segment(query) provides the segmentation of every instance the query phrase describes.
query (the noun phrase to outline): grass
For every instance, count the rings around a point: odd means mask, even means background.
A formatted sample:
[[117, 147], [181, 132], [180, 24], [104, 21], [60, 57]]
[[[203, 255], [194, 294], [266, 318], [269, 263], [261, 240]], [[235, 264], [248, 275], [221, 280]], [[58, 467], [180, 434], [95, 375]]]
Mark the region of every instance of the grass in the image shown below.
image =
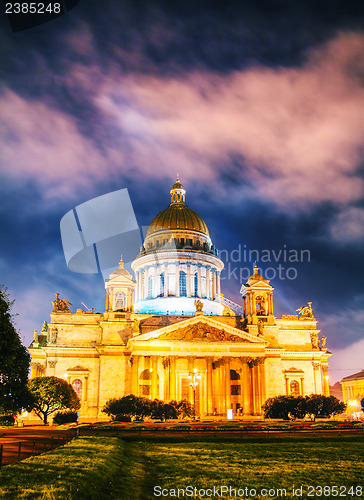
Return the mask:
[[[307, 498], [307, 485], [335, 485], [348, 487], [361, 484], [363, 473], [362, 459], [363, 437], [295, 438], [224, 439], [200, 437], [185, 438], [156, 436], [145, 438], [129, 436], [123, 438], [101, 437], [83, 437], [48, 453], [2, 469], [0, 473], [0, 498], [13, 499], [100, 499], [147, 500], [158, 498], [152, 494], [154, 486], [160, 486], [168, 490], [183, 488], [190, 485], [199, 489], [227, 486], [260, 490], [262, 488], [285, 488], [287, 492], [286, 498], [292, 498], [292, 487], [303, 486], [303, 498]], [[349, 499], [361, 498], [354, 495], [346, 495]], [[203, 498], [203, 496], [192, 496], [188, 498]], [[163, 498], [173, 498], [173, 493]], [[283, 498], [277, 495], [268, 498]], [[235, 498], [224, 495], [224, 499]]]

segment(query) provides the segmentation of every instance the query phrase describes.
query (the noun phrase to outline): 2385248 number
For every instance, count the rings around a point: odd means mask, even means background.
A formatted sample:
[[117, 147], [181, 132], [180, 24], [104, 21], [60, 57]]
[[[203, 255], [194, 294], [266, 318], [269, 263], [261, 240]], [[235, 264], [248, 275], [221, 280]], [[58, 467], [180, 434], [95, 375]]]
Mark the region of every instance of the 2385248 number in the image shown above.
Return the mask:
[[53, 13], [57, 14], [61, 13], [61, 4], [58, 2], [53, 3], [51, 2], [47, 3], [37, 2], [32, 2], [28, 3], [24, 2], [21, 3], [18, 2], [14, 3], [5, 3], [5, 14], [32, 14]]
[[307, 496], [310, 497], [316, 496], [323, 497], [361, 497], [363, 492], [362, 486], [349, 486], [351, 487], [343, 486], [308, 486], [307, 492]]

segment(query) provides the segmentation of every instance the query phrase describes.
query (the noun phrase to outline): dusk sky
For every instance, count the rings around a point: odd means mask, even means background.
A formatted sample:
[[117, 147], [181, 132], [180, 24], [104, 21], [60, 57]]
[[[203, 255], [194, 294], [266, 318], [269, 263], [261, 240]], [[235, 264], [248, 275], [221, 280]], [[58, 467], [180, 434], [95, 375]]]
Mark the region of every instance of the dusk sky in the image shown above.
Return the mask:
[[[26, 347], [32, 342], [34, 328], [40, 330], [44, 320], [48, 321], [56, 291], [73, 304], [72, 311], [82, 307], [81, 302], [103, 313], [106, 302], [102, 274], [76, 274], [67, 268], [60, 235], [60, 220], [69, 210], [95, 197], [127, 187], [139, 226], [146, 226], [170, 201], [169, 191], [178, 174], [187, 192], [186, 203], [204, 219], [227, 267], [222, 276], [222, 293], [240, 304], [240, 286], [255, 263], [249, 260], [249, 250], [256, 250], [258, 268], [273, 278], [275, 315], [294, 314], [296, 309], [310, 302], [330, 351], [330, 384], [363, 369], [364, 341], [364, 165], [364, 3], [352, 0], [292, 1], [112, 1], [81, 0], [76, 7], [54, 21], [14, 34], [3, 11], [0, 15], [0, 207], [1, 211], [0, 280], [15, 301], [16, 325]], [[302, 263], [287, 260], [304, 251]]]

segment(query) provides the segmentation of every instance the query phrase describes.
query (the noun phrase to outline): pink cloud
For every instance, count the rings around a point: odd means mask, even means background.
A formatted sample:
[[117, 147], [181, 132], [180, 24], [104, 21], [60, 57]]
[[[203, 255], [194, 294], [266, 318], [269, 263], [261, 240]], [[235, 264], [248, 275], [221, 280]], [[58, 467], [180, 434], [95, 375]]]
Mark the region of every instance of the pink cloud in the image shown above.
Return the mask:
[[362, 208], [352, 207], [348, 207], [341, 212], [333, 222], [330, 229], [332, 238], [343, 243], [361, 241], [364, 239], [364, 211]]
[[[81, 135], [76, 119], [40, 101], [28, 101], [7, 90], [0, 99], [1, 117], [4, 121], [1, 161], [10, 176], [34, 176], [45, 185], [50, 182], [52, 196], [71, 176], [73, 186], [91, 183], [101, 176], [106, 177], [119, 170], [156, 176], [174, 175], [178, 170], [185, 181], [208, 179], [212, 188], [222, 190], [217, 181], [221, 171], [229, 168], [230, 157], [243, 158], [244, 169], [235, 172], [237, 187], [235, 196], [260, 196], [281, 206], [305, 206], [324, 201], [332, 201], [344, 206], [361, 197], [364, 191], [363, 180], [358, 177], [357, 170], [364, 141], [364, 89], [360, 76], [363, 70], [364, 36], [352, 33], [341, 33], [333, 40], [309, 53], [304, 66], [292, 68], [273, 68], [256, 67], [231, 73], [223, 76], [204, 72], [195, 72], [182, 77], [162, 77], [139, 75], [122, 75], [116, 66], [107, 73], [97, 66], [87, 67], [80, 64], [71, 66], [64, 82], [70, 90], [83, 91], [102, 114], [102, 131], [109, 140], [101, 155], [92, 138]], [[83, 47], [92, 43], [85, 32]]]
[[[9, 90], [5, 90], [0, 97], [0, 139], [1, 143], [0, 154], [0, 160], [3, 170], [13, 177], [23, 179], [36, 178], [41, 185], [47, 188], [46, 195], [51, 196], [57, 195], [62, 196], [68, 193], [81, 184], [89, 183], [91, 177], [101, 177], [106, 162], [101, 156], [91, 140], [81, 134], [76, 126], [76, 122], [72, 117], [37, 100], [26, 100]], [[74, 184], [69, 180], [74, 179]]]
[[96, 104], [115, 125], [130, 137], [133, 145], [133, 160], [136, 164], [141, 154], [140, 168], [149, 170], [157, 165], [160, 171], [164, 172], [173, 167], [185, 171], [186, 176], [195, 178], [216, 177], [216, 164], [224, 165], [231, 155], [240, 155], [247, 165], [244, 174], [255, 186], [256, 192], [279, 204], [303, 204], [331, 200], [345, 204], [363, 195], [363, 182], [355, 174], [364, 140], [364, 88], [358, 76], [363, 67], [364, 36], [352, 34], [341, 34], [334, 40], [309, 54], [307, 62], [302, 68], [254, 68], [221, 76], [202, 73], [192, 74], [185, 78], [163, 78], [139, 76], [105, 78], [95, 98]]

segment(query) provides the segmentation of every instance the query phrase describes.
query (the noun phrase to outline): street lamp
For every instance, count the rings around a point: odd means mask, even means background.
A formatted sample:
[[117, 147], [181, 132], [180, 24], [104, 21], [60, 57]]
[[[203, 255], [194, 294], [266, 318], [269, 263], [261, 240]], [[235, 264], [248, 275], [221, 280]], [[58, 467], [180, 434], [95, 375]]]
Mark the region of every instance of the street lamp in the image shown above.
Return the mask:
[[196, 416], [196, 389], [198, 385], [201, 378], [201, 376], [196, 368], [194, 368], [192, 373], [190, 372], [188, 376], [188, 379], [190, 379], [189, 386], [191, 386], [193, 390], [193, 402], [194, 406], [193, 411], [193, 417], [195, 420]]

